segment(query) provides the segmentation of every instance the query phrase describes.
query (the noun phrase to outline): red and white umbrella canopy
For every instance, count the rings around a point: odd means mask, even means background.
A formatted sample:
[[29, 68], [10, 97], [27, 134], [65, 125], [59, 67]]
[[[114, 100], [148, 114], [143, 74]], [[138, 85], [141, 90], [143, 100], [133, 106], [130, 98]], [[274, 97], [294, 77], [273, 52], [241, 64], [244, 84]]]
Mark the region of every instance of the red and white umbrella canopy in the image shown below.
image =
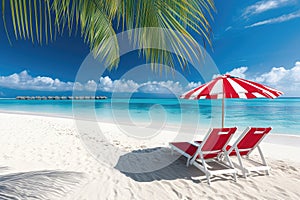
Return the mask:
[[209, 82], [187, 92], [180, 96], [181, 98], [188, 99], [211, 99], [234, 98], [240, 98], [247, 99], [264, 97], [265, 98], [275, 98], [283, 94], [283, 92], [255, 82], [236, 77], [227, 74], [218, 77]]
[[239, 98], [248, 99], [264, 97], [265, 98], [275, 98], [283, 94], [283, 92], [277, 90], [261, 84], [251, 81], [236, 77], [227, 74], [218, 77], [209, 82], [187, 92], [180, 96], [180, 98], [189, 99], [222, 99], [222, 127], [224, 127], [224, 98]]

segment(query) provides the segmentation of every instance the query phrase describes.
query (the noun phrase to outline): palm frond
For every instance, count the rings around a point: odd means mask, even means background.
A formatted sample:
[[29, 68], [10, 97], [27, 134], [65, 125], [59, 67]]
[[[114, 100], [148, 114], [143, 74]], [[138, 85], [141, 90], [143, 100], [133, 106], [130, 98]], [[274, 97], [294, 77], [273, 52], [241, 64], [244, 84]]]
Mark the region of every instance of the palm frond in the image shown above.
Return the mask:
[[[191, 1], [185, 0], [150, 0], [144, 1], [126, 0], [128, 1], [123, 1], [118, 13], [118, 19], [123, 19], [123, 24], [126, 24], [126, 29], [144, 28], [137, 31], [132, 31], [128, 38], [132, 38], [134, 44], [138, 44], [141, 47], [148, 47], [154, 44], [158, 44], [159, 49], [155, 48], [149, 49], [140, 49], [147, 60], [151, 62], [167, 64], [167, 65], [174, 66], [174, 55], [168, 51], [164, 50], [167, 44], [173, 49], [180, 64], [180, 66], [184, 68], [186, 64], [183, 58], [185, 54], [191, 58], [190, 54], [194, 54], [197, 59], [201, 53], [201, 49], [195, 49], [196, 43], [197, 43], [187, 29], [191, 29], [192, 30], [203, 38], [204, 43], [208, 42], [211, 46], [210, 36], [211, 28], [205, 16], [207, 14], [211, 16], [211, 11], [215, 9], [213, 1], [209, 0], [208, 1], [200, 0]], [[145, 27], [154, 27], [167, 29], [166, 31], [155, 34], [152, 29], [145, 29]]]
[[[32, 42], [36, 41], [41, 44], [45, 41], [47, 43], [50, 37], [51, 42], [57, 33], [62, 34], [66, 28], [70, 35], [75, 31], [80, 30], [81, 35], [89, 45], [95, 56], [103, 59], [111, 68], [118, 65], [119, 59], [119, 47], [114, 28], [112, 22], [117, 21], [117, 25], [128, 31], [131, 42], [140, 48], [140, 54], [144, 56], [150, 63], [158, 63], [158, 65], [153, 65], [153, 69], [164, 64], [174, 67], [175, 59], [179, 61], [181, 67], [185, 68], [186, 64], [183, 55], [189, 56], [201, 54], [200, 49], [195, 49], [196, 41], [190, 33], [189, 29], [202, 37], [205, 45], [207, 43], [211, 45], [210, 36], [211, 29], [207, 15], [212, 19], [212, 13], [215, 9], [213, 0], [125, 0], [36, 0], [10, 0], [9, 3], [13, 28], [15, 37], [23, 39], [31, 38]], [[5, 13], [9, 9], [5, 9], [5, 0], [2, 0], [2, 16], [5, 28]], [[167, 31], [154, 31], [148, 27], [162, 28]], [[166, 49], [172, 48], [175, 53], [174, 55]]]
[[98, 57], [105, 61], [109, 69], [117, 65], [119, 61], [119, 48], [118, 43], [115, 32], [112, 26], [111, 22], [102, 7], [97, 4], [95, 4], [93, 0], [86, 1], [78, 0], [69, 1], [71, 0], [54, 0], [52, 5], [52, 9], [55, 14], [55, 24], [59, 32], [62, 34], [67, 25], [70, 35], [73, 30], [74, 23], [76, 28], [80, 27], [81, 33], [82, 36], [87, 43], [89, 43], [91, 50], [93, 50], [95, 57]]
[[[52, 39], [52, 25], [51, 14], [49, 13], [50, 7], [50, 0], [37, 0], [33, 1], [25, 0], [10, 0], [9, 3], [11, 14], [11, 16], [14, 32], [16, 39], [20, 38], [21, 39], [26, 39], [31, 38], [33, 43], [35, 40], [42, 45], [43, 40], [48, 41], [48, 34]], [[2, 13], [5, 29], [7, 28], [6, 21], [4, 17], [5, 15], [5, 4], [6, 0], [2, 0]], [[45, 33], [45, 39], [42, 37]], [[42, 28], [45, 27], [45, 30]], [[35, 29], [35, 32], [32, 30]]]
[[2, 1], [2, 18], [5, 30], [9, 43], [12, 44], [11, 42], [7, 28], [5, 14], [5, 10], [6, 6], [5, 1]]

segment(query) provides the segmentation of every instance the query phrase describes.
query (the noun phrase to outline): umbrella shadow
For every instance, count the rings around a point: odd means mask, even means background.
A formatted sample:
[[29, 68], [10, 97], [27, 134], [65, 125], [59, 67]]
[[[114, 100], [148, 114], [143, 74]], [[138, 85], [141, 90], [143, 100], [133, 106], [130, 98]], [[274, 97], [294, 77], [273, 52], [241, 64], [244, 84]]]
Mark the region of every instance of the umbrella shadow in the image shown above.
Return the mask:
[[[205, 174], [194, 166], [186, 167], [186, 157], [177, 155], [179, 154], [173, 155], [171, 154], [171, 150], [168, 148], [159, 147], [155, 148], [151, 148], [133, 151], [124, 155], [119, 158], [118, 162], [115, 167], [115, 168], [128, 177], [138, 182], [149, 182], [165, 180], [175, 180], [179, 179], [191, 181], [195, 183], [199, 183], [206, 179]], [[145, 165], [155, 162], [155, 159], [164, 159], [171, 162], [159, 169], [147, 172], [141, 172], [140, 170], [146, 169]], [[217, 181], [225, 181], [232, 180], [232, 176], [217, 176], [212, 178], [212, 182]], [[153, 158], [153, 155], [148, 155], [144, 152], [150, 153], [148, 152], [158, 151], [163, 153], [157, 158]], [[143, 154], [143, 160], [137, 158], [136, 161], [131, 158], [136, 158], [139, 153]], [[133, 169], [129, 172], [124, 170], [125, 169]], [[142, 164], [144, 160], [146, 163]], [[137, 171], [136, 173], [132, 171]]]
[[49, 170], [45, 171], [35, 171], [16, 173], [6, 174], [0, 176], [0, 199], [12, 200], [19, 199], [56, 199], [60, 199], [64, 197], [67, 193], [72, 191], [76, 186], [78, 186], [85, 177], [83, 173], [74, 172], [68, 171], [60, 171]]

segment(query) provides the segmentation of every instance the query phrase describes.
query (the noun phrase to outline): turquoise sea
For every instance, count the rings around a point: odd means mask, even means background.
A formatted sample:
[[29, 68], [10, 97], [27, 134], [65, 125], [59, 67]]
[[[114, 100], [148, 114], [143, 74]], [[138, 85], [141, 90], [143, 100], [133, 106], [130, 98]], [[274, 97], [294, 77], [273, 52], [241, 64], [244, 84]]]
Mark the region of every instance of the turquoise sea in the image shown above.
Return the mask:
[[[4, 99], [0, 99], [0, 111], [5, 112], [20, 112], [42, 114], [69, 117], [76, 117], [92, 119], [95, 117], [97, 121], [111, 121], [115, 123], [127, 123], [135, 125], [144, 124], [149, 124], [157, 122], [174, 127], [194, 125], [195, 123], [206, 128], [214, 126], [215, 127], [220, 126], [221, 122], [221, 101], [217, 100], [184, 100], [183, 99], [117, 99], [95, 100], [77, 100], [73, 102], [69, 100], [26, 100]], [[273, 126], [273, 133], [285, 134], [300, 135], [300, 98], [280, 98], [276, 99], [253, 99], [249, 100], [233, 99], [225, 99], [225, 126], [237, 126], [242, 129], [248, 126]]]

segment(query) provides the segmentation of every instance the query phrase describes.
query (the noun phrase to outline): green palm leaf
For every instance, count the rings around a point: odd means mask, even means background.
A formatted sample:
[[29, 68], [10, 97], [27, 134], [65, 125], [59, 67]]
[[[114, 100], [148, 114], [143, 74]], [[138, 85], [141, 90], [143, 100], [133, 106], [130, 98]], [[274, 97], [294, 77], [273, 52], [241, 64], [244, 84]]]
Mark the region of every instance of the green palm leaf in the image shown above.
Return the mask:
[[[186, 66], [185, 60], [182, 55], [201, 55], [200, 49], [195, 49], [193, 44], [197, 43], [188, 30], [193, 31], [202, 37], [205, 45], [206, 42], [211, 45], [210, 36], [211, 29], [207, 17], [212, 18], [212, 13], [215, 9], [213, 0], [112, 0], [33, 0], [33, 4], [31, 0], [10, 0], [9, 3], [14, 34], [16, 38], [31, 38], [32, 42], [36, 41], [41, 44], [55, 38], [56, 33], [63, 34], [66, 28], [70, 35], [75, 31], [80, 30], [81, 35], [89, 45], [95, 56], [102, 59], [112, 68], [118, 65], [119, 59], [119, 49], [118, 42], [116, 37], [115, 28], [111, 22], [117, 21], [117, 26], [122, 26], [123, 30], [129, 30], [129, 38], [133, 44], [140, 47], [140, 55], [144, 55], [148, 62], [155, 63], [151, 66], [155, 70], [165, 64], [174, 67], [174, 62], [177, 58], [182, 68]], [[2, 17], [5, 25], [5, 14], [8, 10], [5, 9], [5, 0], [2, 0]], [[153, 31], [153, 29], [147, 29], [147, 27], [151, 27], [168, 29], [168, 31]], [[168, 51], [166, 47], [171, 47], [174, 51], [176, 56]], [[144, 48], [153, 46], [155, 48]], [[184, 37], [180, 36], [178, 33], [182, 34]]]

